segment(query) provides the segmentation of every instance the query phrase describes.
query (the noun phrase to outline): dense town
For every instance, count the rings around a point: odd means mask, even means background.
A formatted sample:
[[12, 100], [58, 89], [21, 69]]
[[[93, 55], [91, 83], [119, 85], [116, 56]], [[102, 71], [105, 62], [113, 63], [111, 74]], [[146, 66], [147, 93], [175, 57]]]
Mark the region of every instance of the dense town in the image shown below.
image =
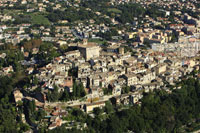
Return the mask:
[[[193, 78], [200, 78], [198, 74], [200, 61], [200, 0], [194, 0], [110, 0], [97, 1], [93, 0], [0, 0], [0, 77], [12, 77], [13, 79], [11, 86], [14, 86], [11, 92], [13, 99], [14, 106], [23, 126], [20, 130], [22, 132], [36, 132], [42, 128], [46, 131], [54, 130], [59, 127], [64, 126], [67, 130], [76, 129], [82, 131], [88, 128], [88, 123], [78, 120], [75, 116], [81, 112], [93, 118], [103, 109], [107, 110], [114, 106], [121, 110], [128, 107], [142, 104], [141, 100], [145, 94], [158, 90], [164, 90], [170, 95], [173, 89], [180, 89], [181, 86], [177, 86], [178, 83], [187, 78], [187, 76], [193, 74]], [[6, 83], [0, 82], [0, 89], [4, 85], [8, 88], [8, 92], [1, 91], [1, 96], [4, 97], [10, 90], [9, 81], [5, 79]], [[105, 111], [102, 116], [109, 115], [108, 111]], [[6, 130], [0, 128], [0, 132], [6, 132]]]

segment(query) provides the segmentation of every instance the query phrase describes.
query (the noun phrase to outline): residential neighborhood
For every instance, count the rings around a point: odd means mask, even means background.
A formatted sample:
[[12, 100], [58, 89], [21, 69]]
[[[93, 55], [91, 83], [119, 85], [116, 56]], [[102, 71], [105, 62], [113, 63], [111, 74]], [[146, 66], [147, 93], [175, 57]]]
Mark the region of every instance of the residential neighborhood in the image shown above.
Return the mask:
[[[0, 90], [0, 96], [6, 98], [0, 101], [11, 103], [16, 114], [15, 122], [20, 121], [18, 126], [19, 132], [52, 132], [62, 127], [68, 131], [78, 131], [95, 132], [95, 129], [100, 132], [104, 132], [105, 125], [101, 128], [96, 125], [95, 120], [97, 117], [99, 121], [107, 121], [114, 114], [127, 109], [134, 108], [142, 110], [146, 109], [143, 105], [146, 97], [154, 93], [165, 91], [167, 96], [179, 91], [187, 79], [192, 78], [199, 81], [200, 63], [200, 1], [198, 0], [115, 0], [102, 0], [104, 1], [90, 0], [86, 1], [80, 0], [0, 0], [0, 78], [0, 88], [8, 88]], [[185, 122], [173, 129], [173, 131], [180, 129], [186, 132], [187, 123]], [[135, 128], [127, 127], [127, 130], [121, 130], [118, 132], [138, 132], [139, 128]], [[0, 128], [0, 132], [7, 132], [9, 129]], [[161, 130], [152, 130], [149, 132], [161, 132]], [[176, 118], [170, 117], [168, 121]], [[199, 120], [193, 118], [191, 121]]]

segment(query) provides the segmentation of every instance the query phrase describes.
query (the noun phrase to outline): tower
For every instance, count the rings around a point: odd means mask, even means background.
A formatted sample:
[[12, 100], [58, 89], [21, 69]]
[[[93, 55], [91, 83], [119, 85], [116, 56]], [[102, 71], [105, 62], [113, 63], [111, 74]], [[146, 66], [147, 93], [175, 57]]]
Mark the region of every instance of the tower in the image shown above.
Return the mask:
[[124, 52], [124, 47], [120, 47], [119, 50], [119, 54], [122, 54], [123, 56]]

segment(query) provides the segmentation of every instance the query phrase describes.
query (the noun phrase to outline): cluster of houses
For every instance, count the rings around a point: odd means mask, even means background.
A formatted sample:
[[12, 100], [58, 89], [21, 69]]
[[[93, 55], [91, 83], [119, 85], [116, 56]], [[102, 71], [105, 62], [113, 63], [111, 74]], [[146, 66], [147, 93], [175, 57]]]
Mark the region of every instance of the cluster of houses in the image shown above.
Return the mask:
[[95, 21], [91, 19], [90, 21], [89, 19], [89, 23], [91, 24], [87, 25], [82, 24], [84, 23], [79, 23], [78, 26], [74, 27], [74, 30], [75, 34], [81, 38], [97, 38], [99, 37], [95, 35], [100, 32], [102, 32], [103, 33], [109, 30], [109, 27], [108, 27], [104, 24], [103, 23], [98, 25], [99, 24], [94, 24]]
[[[17, 107], [18, 106], [19, 106], [21, 102], [22, 104], [24, 100], [35, 101], [36, 109], [37, 110], [43, 108], [46, 113], [45, 119], [44, 117], [42, 121], [48, 123], [48, 129], [51, 130], [62, 125], [63, 124], [67, 122], [65, 121], [63, 121], [62, 118], [67, 116], [68, 112], [65, 110], [57, 107], [51, 108], [45, 106], [45, 99], [46, 99], [44, 94], [42, 93], [35, 94], [34, 97], [25, 96], [20, 90], [16, 89], [13, 93], [14, 99]], [[22, 120], [25, 124], [26, 122], [25, 115], [26, 114], [22, 113]]]
[[[112, 29], [114, 24], [117, 28], [118, 25], [122, 26], [120, 22], [100, 12], [95, 12], [96, 15], [111, 20], [111, 25], [101, 23], [97, 25], [93, 19], [86, 20], [86, 23], [82, 22], [78, 23], [75, 22], [73, 26], [69, 24], [68, 20], [59, 20], [57, 24], [51, 22], [51, 26], [34, 26], [28, 23], [24, 24], [9, 24], [15, 21], [15, 16], [9, 13], [0, 13], [0, 45], [11, 43], [16, 45], [25, 40], [29, 40], [35, 36], [39, 36], [42, 40], [56, 44], [55, 46], [67, 46], [71, 51], [66, 52], [62, 55], [53, 59], [50, 63], [42, 67], [37, 68], [37, 62], [33, 57], [28, 61], [26, 60], [29, 56], [29, 51], [20, 50], [24, 53], [25, 59], [20, 64], [27, 66], [26, 70], [27, 74], [32, 74], [37, 78], [39, 83], [34, 87], [28, 88], [33, 90], [38, 87], [42, 88], [42, 92], [33, 97], [26, 96], [18, 89], [13, 92], [17, 107], [22, 100], [35, 100], [36, 106], [45, 110], [47, 114], [44, 121], [48, 122], [48, 128], [50, 130], [67, 123], [69, 129], [75, 124], [73, 123], [68, 123], [64, 119], [69, 113], [55, 104], [46, 102], [46, 93], [54, 89], [55, 85], [62, 91], [66, 90], [70, 93], [73, 92], [73, 85], [75, 81], [83, 84], [86, 94], [84, 102], [77, 100], [75, 105], [72, 101], [63, 104], [72, 107], [77, 107], [89, 114], [97, 107], [101, 108], [106, 106], [106, 101], [110, 100], [115, 105], [124, 104], [122, 105], [140, 104], [140, 99], [143, 97], [142, 92], [148, 92], [157, 89], [165, 89], [170, 92], [166, 85], [173, 85], [184, 76], [195, 70], [199, 70], [199, 62], [198, 58], [199, 54], [200, 38], [200, 20], [192, 15], [187, 13], [183, 14], [181, 11], [183, 7], [194, 12], [200, 11], [196, 6], [197, 0], [184, 1], [174, 0], [112, 0], [109, 4], [116, 5], [132, 2], [141, 3], [145, 8], [154, 3], [167, 9], [161, 11], [165, 13], [165, 16], [153, 18], [147, 15], [140, 22], [138, 18], [134, 18], [131, 24], [128, 23], [122, 27], [124, 28], [116, 29], [119, 37], [124, 38], [120, 41], [111, 41], [105, 46], [92, 42], [88, 42], [87, 38], [95, 38], [101, 39], [98, 35], [99, 32], [104, 33]], [[54, 2], [51, 0], [0, 0], [0, 7], [15, 7], [17, 2], [26, 7], [25, 12], [30, 13], [38, 12], [42, 13], [46, 12], [50, 6], [54, 10], [65, 10], [66, 6], [72, 6], [78, 10], [80, 1], [77, 0], [73, 3], [67, 0], [63, 3], [58, 1]], [[12, 65], [0, 68], [0, 75], [9, 75], [14, 71]], [[138, 45], [142, 45], [147, 42], [152, 45], [150, 49], [141, 49]], [[135, 53], [125, 50], [124, 45], [134, 49]], [[0, 53], [0, 60], [6, 59], [6, 53]], [[40, 48], [34, 48], [31, 54], [37, 54]], [[131, 93], [123, 93], [126, 87], [130, 87]], [[173, 36], [178, 36], [178, 42], [174, 43]], [[176, 22], [172, 22], [169, 17], [172, 13], [174, 15], [173, 20]], [[111, 90], [111, 93], [105, 95], [105, 90]], [[81, 42], [76, 42], [76, 38], [84, 40]], [[77, 124], [79, 128], [88, 126]], [[25, 115], [22, 113], [22, 118], [25, 123]], [[134, 43], [130, 44], [129, 40], [134, 40]], [[92, 7], [86, 9], [92, 12]], [[178, 8], [175, 11], [170, 9]], [[32, 4], [37, 6], [28, 6]]]
[[[60, 91], [66, 90], [69, 92], [73, 92], [73, 87], [74, 81], [83, 83], [83, 85], [87, 93], [85, 102], [79, 102], [74, 105], [67, 104], [67, 106], [75, 107], [79, 108], [87, 113], [91, 113], [96, 107], [102, 108], [106, 105], [106, 101], [110, 100], [113, 104], [117, 105], [121, 104], [125, 105], [136, 104], [140, 104], [140, 99], [143, 97], [142, 92], [148, 92], [157, 89], [165, 89], [170, 92], [166, 85], [174, 85], [176, 81], [180, 81], [182, 77], [188, 74], [194, 70], [199, 70], [199, 59], [198, 61], [199, 52], [195, 52], [193, 57], [185, 55], [179, 56], [178, 46], [179, 47], [184, 49], [185, 42], [195, 42], [199, 45], [199, 39], [195, 37], [195, 41], [193, 36], [180, 38], [180, 44], [174, 44], [175, 49], [171, 50], [166, 48], [168, 44], [153, 44], [152, 49], [144, 50], [138, 48], [133, 56], [130, 52], [125, 52], [123, 44], [117, 43], [111, 43], [106, 48], [102, 48], [99, 44], [88, 42], [86, 38], [81, 42], [71, 45], [74, 50], [65, 53], [61, 56], [55, 58], [52, 62], [41, 68], [31, 68], [29, 72], [33, 72], [38, 79], [43, 89], [42, 96], [44, 101], [40, 101], [37, 97], [25, 97], [18, 89], [14, 93], [16, 104], [23, 99], [35, 100], [37, 108], [42, 108], [48, 113], [44, 120], [49, 123], [48, 128], [50, 130], [62, 125], [67, 123], [69, 128], [73, 126], [73, 123], [68, 123], [63, 118], [67, 115], [67, 111], [57, 106], [53, 108], [47, 107], [52, 104], [46, 101], [45, 94], [48, 90], [54, 89], [54, 85], [58, 86]], [[108, 95], [104, 94], [103, 88], [111, 89], [112, 93]], [[128, 86], [132, 92], [123, 94], [123, 89]], [[159, 48], [155, 49], [154, 45], [166, 45], [164, 50]], [[76, 70], [76, 74], [70, 74], [70, 70]], [[7, 56], [1, 54], [1, 58]], [[78, 128], [86, 127], [86, 125], [82, 126]]]
[[185, 6], [186, 9], [191, 9], [193, 11], [198, 10], [200, 9], [196, 8], [195, 4], [198, 3], [198, 0], [185, 1], [181, 1], [175, 0], [176, 1], [170, 0], [163, 0], [165, 1], [161, 0], [135, 0], [135, 2], [142, 3], [144, 5], [149, 5], [153, 3], [157, 3], [158, 6], [163, 7], [161, 6], [169, 7], [171, 10], [172, 6], [171, 8], [172, 4], [174, 7], [179, 7], [179, 9], [183, 8]]
[[30, 27], [30, 24], [19, 24], [21, 25], [16, 25], [13, 27], [12, 27], [5, 25], [0, 25], [0, 38], [1, 42], [10, 43], [15, 45], [19, 43], [24, 40], [30, 40], [31, 38], [29, 34], [24, 32], [26, 31], [25, 30]]
[[[41, 83], [43, 88], [48, 89], [54, 89], [53, 85], [57, 85], [61, 91], [65, 89], [72, 93], [73, 80], [83, 83], [83, 85], [87, 93], [87, 99], [99, 99], [106, 97], [102, 88], [111, 89], [112, 91], [111, 97], [116, 97], [120, 98], [124, 87], [129, 86], [132, 91], [140, 92], [142, 90], [146, 92], [151, 91], [155, 89], [166, 89], [166, 84], [174, 85], [178, 81], [180, 81], [183, 76], [191, 72], [195, 69], [198, 69], [199, 62], [196, 57], [200, 54], [197, 51], [193, 57], [185, 55], [179, 56], [176, 50], [172, 51], [160, 50], [161, 49], [156, 50], [153, 48], [148, 50], [144, 50], [138, 49], [136, 54], [132, 56], [130, 52], [124, 52], [124, 48], [118, 44], [109, 44], [114, 46], [108, 46], [108, 50], [102, 49], [97, 44], [88, 42], [85, 38], [83, 42], [76, 45], [77, 49], [66, 53], [63, 55], [54, 59], [51, 63], [42, 68], [38, 68], [38, 72], [36, 75]], [[100, 102], [89, 104], [86, 106], [93, 107], [97, 106], [96, 104], [104, 105], [101, 100], [99, 100]], [[69, 75], [69, 69], [77, 70], [76, 75]], [[91, 109], [84, 108], [86, 112]]]
[[184, 57], [192, 57], [196, 56], [196, 55], [199, 51], [200, 42], [199, 37], [200, 37], [197, 33], [195, 37], [195, 34], [194, 36], [190, 36], [184, 37], [185, 36], [180, 37], [178, 42], [174, 43], [157, 44], [155, 43], [151, 45], [151, 46], [154, 51], [167, 52], [171, 51], [176, 52], [177, 56]]
[[[192, 35], [199, 32], [200, 20], [186, 13], [183, 15], [181, 11], [183, 7], [183, 3], [186, 7], [185, 8], [194, 12], [198, 12], [199, 10], [195, 5], [198, 1], [195, 0], [191, 1], [174, 1], [168, 0], [164, 1], [156, 0], [136, 0], [132, 1], [126, 0], [115, 0], [110, 2], [112, 4], [119, 4], [133, 2], [139, 3], [145, 7], [147, 7], [153, 3], [155, 3], [159, 6], [166, 8], [166, 10], [161, 10], [166, 14], [162, 17], [153, 18], [147, 15], [143, 19], [139, 24], [138, 18], [134, 18], [132, 23], [124, 25], [124, 28], [120, 29], [117, 29], [119, 36], [128, 39], [133, 39], [136, 35], [137, 41], [141, 44], [145, 42], [154, 43], [167, 43], [171, 41], [172, 37], [172, 32], [178, 35]], [[61, 45], [66, 44], [66, 42], [73, 41], [77, 38], [100, 38], [97, 33], [101, 32], [102, 33], [109, 31], [111, 26], [120, 24], [116, 19], [108, 16], [99, 12], [93, 12], [97, 15], [107, 19], [111, 19], [111, 25], [99, 24], [95, 24], [96, 21], [92, 19], [86, 20], [86, 24], [82, 22], [72, 26], [66, 26], [69, 22], [66, 20], [59, 20], [59, 26], [52, 24], [53, 28], [46, 25], [32, 28], [31, 31], [27, 30], [26, 29], [34, 25], [30, 24], [12, 25], [5, 23], [15, 21], [15, 15], [8, 13], [0, 14], [1, 21], [3, 22], [3, 25], [0, 25], [0, 39], [1, 41], [5, 40], [6, 43], [10, 43], [17, 44], [24, 40], [28, 40], [32, 37], [29, 35], [39, 35], [43, 41], [56, 42]], [[54, 10], [64, 10], [65, 8], [62, 3], [45, 0], [41, 1], [35, 0], [21, 0], [21, 4], [26, 6], [28, 12], [46, 12], [49, 6]], [[14, 0], [4, 0], [0, 2], [0, 6], [4, 7], [14, 5], [20, 1]], [[78, 0], [72, 3], [66, 0], [66, 5], [75, 7], [78, 11], [80, 1]], [[173, 11], [175, 22], [171, 22], [169, 18]], [[160, 26], [166, 30], [156, 30], [152, 27]], [[130, 27], [130, 25], [133, 30], [128, 31], [126, 27]], [[179, 9], [170, 11], [170, 9], [176, 8], [174, 7], [179, 7]], [[87, 8], [86, 11], [92, 11], [92, 8]], [[36, 4], [38, 6], [29, 6], [32, 4]], [[16, 12], [16, 14], [20, 15], [20, 12]], [[169, 26], [165, 28], [164, 24]]]

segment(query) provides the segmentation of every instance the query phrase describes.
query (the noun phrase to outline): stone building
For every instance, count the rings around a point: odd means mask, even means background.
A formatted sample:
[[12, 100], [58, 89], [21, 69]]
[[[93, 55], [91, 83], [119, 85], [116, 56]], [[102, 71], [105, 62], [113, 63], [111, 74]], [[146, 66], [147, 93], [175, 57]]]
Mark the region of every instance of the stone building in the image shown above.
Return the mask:
[[79, 50], [85, 59], [87, 61], [93, 58], [95, 58], [99, 57], [100, 53], [100, 47], [95, 43], [93, 43], [89, 42], [89, 44], [85, 38], [83, 41], [83, 44], [79, 44], [78, 47]]

